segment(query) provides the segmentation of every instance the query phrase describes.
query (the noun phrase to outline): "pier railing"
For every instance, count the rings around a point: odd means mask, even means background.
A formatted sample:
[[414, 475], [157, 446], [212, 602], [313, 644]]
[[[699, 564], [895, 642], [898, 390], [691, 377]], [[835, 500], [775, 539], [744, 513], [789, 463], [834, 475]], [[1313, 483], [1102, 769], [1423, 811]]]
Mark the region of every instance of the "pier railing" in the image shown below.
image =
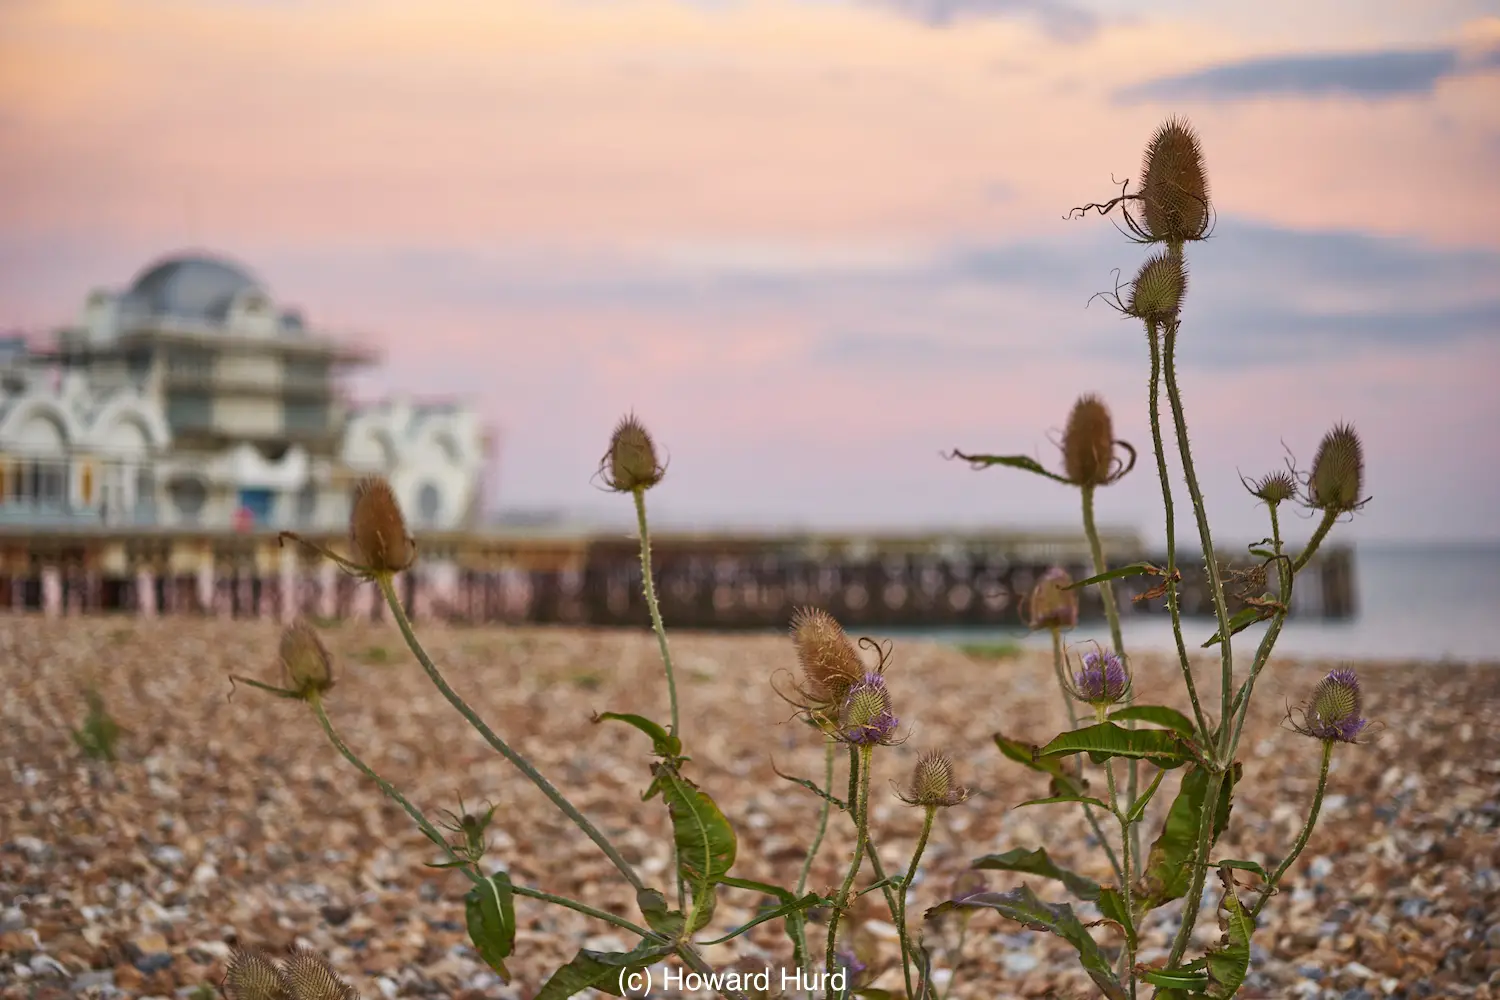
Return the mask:
[[[821, 606], [851, 627], [995, 627], [1020, 623], [1023, 599], [1040, 573], [1059, 564], [1080, 580], [1092, 572], [1084, 538], [1066, 532], [971, 532], [947, 533], [664, 533], [654, 539], [654, 567], [664, 617], [680, 628], [719, 630], [783, 628], [797, 605]], [[383, 609], [367, 588], [272, 534], [200, 533], [129, 528], [64, 530], [26, 535], [0, 524], [0, 609], [51, 613], [204, 614], [237, 617], [379, 618]], [[399, 580], [411, 615], [460, 623], [541, 623], [647, 627], [637, 543], [625, 535], [469, 532], [419, 536], [421, 560]], [[1351, 549], [1326, 546], [1297, 587], [1292, 615], [1336, 619], [1357, 613]], [[1182, 611], [1191, 617], [1210, 613], [1202, 561], [1180, 554]], [[1113, 566], [1154, 558], [1131, 532], [1112, 532], [1103, 540]], [[1153, 581], [1145, 576], [1118, 580], [1123, 614], [1161, 614], [1161, 600], [1134, 601]], [[1103, 618], [1095, 587], [1082, 592], [1081, 618]], [[318, 540], [340, 548], [343, 539], [332, 536]], [[1247, 557], [1226, 568], [1249, 569]]]

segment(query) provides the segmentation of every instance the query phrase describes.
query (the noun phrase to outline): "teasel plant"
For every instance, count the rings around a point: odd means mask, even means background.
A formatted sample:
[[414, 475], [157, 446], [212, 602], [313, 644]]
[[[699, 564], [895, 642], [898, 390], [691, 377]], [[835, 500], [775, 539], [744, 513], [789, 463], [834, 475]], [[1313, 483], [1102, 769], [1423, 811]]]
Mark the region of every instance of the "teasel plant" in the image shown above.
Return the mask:
[[[1052, 878], [1099, 911], [1102, 921], [1085, 923], [1069, 904], [1045, 904], [1028, 888], [970, 894], [929, 909], [928, 916], [986, 908], [1069, 941], [1096, 987], [1111, 1000], [1135, 1000], [1144, 985], [1162, 1000], [1235, 997], [1249, 974], [1250, 943], [1259, 915], [1305, 847], [1320, 810], [1333, 752], [1367, 731], [1356, 676], [1346, 669], [1328, 674], [1299, 711], [1287, 713], [1291, 727], [1322, 745], [1320, 778], [1303, 830], [1273, 872], [1252, 861], [1213, 858], [1213, 849], [1227, 828], [1242, 767], [1236, 758], [1255, 687], [1290, 612], [1294, 582], [1338, 521], [1364, 507], [1362, 443], [1351, 425], [1338, 423], [1322, 440], [1307, 474], [1291, 464], [1243, 484], [1267, 510], [1270, 535], [1249, 547], [1255, 566], [1231, 575], [1217, 557], [1193, 454], [1176, 362], [1187, 283], [1186, 246], [1211, 237], [1214, 217], [1201, 142], [1190, 123], [1174, 116], [1158, 127], [1147, 145], [1139, 184], [1123, 183], [1118, 197], [1072, 209], [1070, 217], [1117, 214], [1124, 235], [1153, 249], [1129, 283], [1104, 295], [1109, 304], [1145, 329], [1149, 367], [1148, 412], [1166, 530], [1166, 564], [1107, 565], [1093, 520], [1093, 491], [1131, 471], [1135, 451], [1116, 452], [1107, 408], [1094, 397], [1079, 398], [1062, 437], [1063, 470], [1053, 471], [1026, 455], [949, 454], [978, 468], [1010, 467], [1074, 486], [1082, 493], [1083, 525], [1093, 559], [1093, 575], [1074, 583], [1060, 568], [1044, 576], [1030, 594], [1027, 625], [1052, 631], [1055, 669], [1072, 728], [1040, 746], [996, 733], [1003, 756], [1050, 777], [1051, 795], [1021, 805], [1073, 803], [1083, 807], [1116, 880], [1105, 885], [1059, 867], [1044, 849], [1019, 849], [975, 859], [972, 867]], [[1153, 578], [1135, 600], [1165, 599], [1181, 673], [1185, 708], [1131, 702], [1132, 680], [1111, 583], [1133, 575]], [[1201, 646], [1219, 648], [1219, 705], [1204, 705], [1184, 633], [1169, 451], [1174, 445], [1198, 535], [1217, 630]], [[1061, 596], [1089, 586], [1099, 587], [1113, 649], [1067, 650], [1061, 634], [1076, 623], [1077, 607]], [[1167, 960], [1148, 966], [1135, 961], [1141, 929], [1149, 913], [1180, 899], [1184, 901]], [[1187, 954], [1211, 870], [1222, 885], [1219, 940], [1196, 958]], [[1148, 852], [1140, 846], [1146, 811], [1168, 771], [1181, 771], [1175, 798]], [[1282, 510], [1291, 504], [1310, 510], [1318, 524], [1298, 552], [1283, 535]], [[1268, 623], [1248, 665], [1234, 657], [1234, 637], [1255, 623]], [[1108, 800], [1097, 797], [1087, 779], [1085, 761], [1104, 769]], [[1113, 776], [1114, 758], [1127, 759], [1132, 775], [1122, 797]], [[1099, 814], [1113, 817], [1120, 830], [1112, 845], [1096, 820]], [[1143, 789], [1134, 778], [1140, 763], [1156, 769]], [[1090, 928], [1103, 924], [1113, 940], [1102, 946]], [[1093, 724], [1081, 724], [1077, 704], [1093, 710]], [[1163, 388], [1169, 417], [1165, 432], [1161, 416]], [[1250, 887], [1235, 881], [1247, 873], [1258, 881]], [[1244, 606], [1231, 615], [1231, 599]]]
[[[540, 986], [536, 1000], [561, 1000], [590, 988], [620, 994], [633, 973], [672, 958], [701, 975], [719, 995], [735, 1000], [747, 998], [732, 976], [715, 972], [700, 949], [733, 940], [760, 924], [778, 919], [786, 931], [795, 967], [821, 976], [828, 997], [889, 995], [867, 988], [876, 971], [840, 943], [839, 920], [860, 897], [879, 888], [894, 921], [901, 927], [902, 963], [910, 997], [931, 993], [928, 955], [906, 934], [905, 902], [931, 828], [932, 811], [962, 802], [967, 792], [953, 782], [952, 764], [943, 756], [924, 756], [902, 797], [928, 810], [923, 837], [904, 876], [885, 874], [867, 828], [875, 750], [902, 741], [884, 671], [890, 650], [861, 639], [880, 654], [870, 669], [836, 621], [820, 609], [801, 609], [792, 621], [792, 639], [802, 675], [783, 696], [797, 705], [800, 717], [827, 743], [823, 784], [793, 778], [822, 798], [819, 822], [793, 888], [731, 876], [738, 848], [736, 830], [712, 798], [683, 772], [689, 762], [668, 638], [655, 592], [645, 494], [664, 480], [666, 468], [646, 427], [632, 415], [618, 423], [597, 474], [609, 491], [631, 496], [637, 514], [644, 597], [663, 663], [670, 722], [665, 726], [641, 714], [596, 712], [593, 723], [623, 722], [649, 738], [652, 749], [642, 801], [661, 799], [670, 820], [677, 904], [672, 907], [664, 890], [646, 883], [603, 832], [527, 759], [491, 728], [453, 687], [421, 642], [396, 590], [395, 578], [415, 565], [419, 552], [389, 481], [377, 476], [364, 479], [354, 491], [347, 543], [342, 552], [287, 531], [281, 538], [332, 561], [356, 580], [376, 586], [419, 667], [448, 702], [495, 751], [542, 791], [605, 855], [634, 890], [640, 917], [635, 920], [511, 879], [505, 867], [487, 871], [489, 825], [495, 810], [449, 812], [436, 824], [401, 791], [373, 769], [337, 728], [328, 712], [336, 682], [335, 661], [314, 626], [301, 618], [284, 629], [276, 655], [277, 681], [232, 675], [231, 682], [305, 704], [336, 751], [405, 811], [441, 855], [430, 867], [456, 870], [472, 884], [463, 901], [468, 932], [477, 953], [505, 980], [516, 937], [515, 897], [562, 906], [636, 935], [636, 946], [622, 953], [583, 949]], [[834, 808], [847, 813], [856, 825], [856, 847], [840, 890], [826, 895], [806, 888]], [[705, 940], [724, 889], [755, 893], [765, 900], [754, 919]], [[814, 960], [808, 940], [808, 915], [816, 908], [830, 911], [823, 961]], [[851, 764], [847, 800], [831, 794], [838, 746], [847, 747]], [[267, 961], [247, 959], [244, 969], [272, 975], [276, 967]], [[874, 873], [872, 885], [856, 886], [864, 858]]]

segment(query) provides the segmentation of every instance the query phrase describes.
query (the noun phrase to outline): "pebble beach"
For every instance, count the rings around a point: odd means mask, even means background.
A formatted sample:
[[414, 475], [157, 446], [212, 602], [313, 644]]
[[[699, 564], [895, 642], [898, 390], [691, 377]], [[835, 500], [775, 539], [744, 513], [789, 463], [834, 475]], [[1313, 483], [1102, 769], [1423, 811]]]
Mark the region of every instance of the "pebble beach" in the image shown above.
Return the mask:
[[[214, 997], [234, 947], [315, 949], [366, 998], [417, 996], [524, 1000], [579, 949], [628, 950], [627, 932], [569, 910], [518, 897], [516, 942], [506, 983], [472, 950], [464, 926], [464, 876], [424, 865], [439, 856], [402, 811], [333, 750], [307, 706], [228, 682], [232, 673], [274, 683], [278, 626], [265, 621], [7, 617], [0, 629], [0, 997]], [[1218, 856], [1275, 865], [1297, 836], [1317, 782], [1320, 744], [1285, 727], [1285, 715], [1333, 665], [1358, 669], [1373, 730], [1364, 745], [1337, 746], [1320, 823], [1255, 935], [1247, 998], [1500, 998], [1500, 663], [1337, 662], [1276, 657], [1261, 678], [1240, 753], [1245, 772]], [[951, 754], [971, 798], [940, 813], [907, 911], [914, 916], [948, 898], [972, 859], [985, 854], [1044, 846], [1058, 863], [1103, 882], [1113, 879], [1074, 805], [1014, 806], [1047, 794], [1046, 779], [1000, 756], [993, 734], [1042, 743], [1068, 726], [1048, 656], [1030, 651], [989, 659], [932, 641], [896, 642], [886, 674], [906, 742], [876, 751], [871, 830], [887, 870], [903, 870], [921, 828], [921, 813], [895, 797], [920, 752], [933, 747]], [[654, 636], [646, 631], [418, 626], [451, 685], [616, 843], [649, 884], [670, 888], [670, 829], [661, 800], [642, 802], [650, 760], [647, 738], [625, 725], [590, 721], [596, 711], [635, 712], [666, 722], [667, 694]], [[494, 804], [488, 864], [520, 883], [638, 919], [633, 894], [601, 852], [454, 713], [413, 661], [393, 625], [347, 622], [323, 631], [337, 664], [327, 712], [348, 745], [429, 815]], [[824, 747], [772, 690], [772, 675], [797, 665], [787, 638], [673, 633], [689, 777], [714, 798], [740, 835], [733, 875], [790, 886], [816, 829], [819, 800], [773, 771], [822, 780]], [[956, 920], [928, 929], [937, 987], [971, 1000], [1097, 996], [1066, 945], [985, 911], [970, 918], [959, 952]], [[703, 952], [716, 968], [780, 969], [791, 955], [778, 921]], [[122, 729], [115, 763], [89, 759], [74, 740], [92, 683]], [[1137, 700], [1188, 709], [1177, 663], [1143, 655], [1135, 662]], [[807, 888], [828, 893], [839, 885], [855, 838], [846, 816], [834, 815]], [[875, 969], [899, 954], [888, 912], [873, 892], [851, 918]], [[751, 919], [763, 896], [725, 888], [707, 938]], [[1142, 930], [1141, 962], [1165, 959], [1177, 903]], [[992, 890], [1027, 884], [1049, 902], [1069, 899], [1061, 886], [1039, 878], [987, 871]], [[1147, 814], [1146, 839], [1154, 838], [1178, 780], [1170, 773]], [[1196, 661], [1205, 705], [1218, 705], [1217, 654]], [[1211, 890], [1195, 934], [1194, 953], [1218, 938]], [[900, 989], [899, 963], [874, 985]]]

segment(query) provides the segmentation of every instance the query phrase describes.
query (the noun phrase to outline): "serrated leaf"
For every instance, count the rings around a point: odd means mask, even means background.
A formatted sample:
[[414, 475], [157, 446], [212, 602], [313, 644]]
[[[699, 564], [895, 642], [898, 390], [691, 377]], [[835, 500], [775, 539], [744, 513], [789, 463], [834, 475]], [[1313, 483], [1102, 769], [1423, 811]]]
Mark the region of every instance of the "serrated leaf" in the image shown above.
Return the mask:
[[979, 893], [958, 901], [944, 902], [926, 912], [929, 918], [951, 910], [989, 908], [1032, 929], [1049, 931], [1069, 942], [1078, 952], [1084, 969], [1109, 1000], [1125, 1000], [1126, 994], [1111, 968], [1108, 959], [1068, 904], [1051, 905], [1041, 902], [1027, 886], [1003, 893]]
[[624, 722], [636, 728], [645, 734], [652, 740], [654, 753], [658, 756], [672, 758], [680, 758], [682, 747], [680, 738], [669, 734], [662, 726], [640, 715], [627, 713], [604, 712], [595, 714], [592, 720], [595, 724], [607, 720], [615, 720]]
[[1061, 760], [1053, 758], [1039, 760], [1034, 757], [1032, 744], [1009, 738], [997, 732], [993, 739], [1003, 755], [1033, 770], [1051, 776], [1054, 793], [1061, 795], [1083, 795], [1087, 789], [1087, 783], [1076, 774], [1069, 773]]
[[[1230, 618], [1230, 636], [1235, 635], [1261, 620], [1270, 618], [1274, 615], [1274, 611], [1268, 608], [1259, 608], [1253, 606], [1242, 609]], [[1202, 644], [1202, 648], [1208, 648], [1221, 642], [1220, 632], [1216, 631], [1211, 638]]]
[[1096, 764], [1114, 757], [1136, 758], [1148, 760], [1157, 766], [1170, 769], [1188, 763], [1191, 759], [1178, 736], [1169, 730], [1143, 729], [1126, 729], [1111, 722], [1104, 722], [1061, 734], [1046, 745], [1036, 750], [1038, 760], [1053, 757], [1061, 757], [1086, 752]]
[[1164, 571], [1149, 562], [1139, 562], [1098, 574], [1076, 582], [1062, 589], [1067, 590], [1076, 589], [1103, 582], [1126, 577], [1141, 575], [1161, 575]]
[[1047, 804], [1072, 803], [1079, 803], [1096, 806], [1108, 812], [1111, 810], [1108, 804], [1097, 798], [1082, 796], [1062, 795], [1037, 799], [1027, 800], [1017, 804], [1014, 808]]
[[1074, 895], [1083, 900], [1096, 901], [1100, 894], [1100, 886], [1092, 880], [1056, 865], [1044, 849], [1029, 851], [1014, 849], [1003, 853], [987, 855], [972, 861], [970, 868], [978, 870], [1005, 870], [1037, 875], [1062, 882]]
[[513, 906], [513, 892], [508, 873], [497, 872], [480, 884], [475, 884], [464, 897], [467, 930], [477, 952], [504, 981], [509, 982], [510, 976], [503, 960], [510, 955], [514, 942], [516, 924]]
[[981, 469], [997, 465], [1019, 469], [1037, 474], [1056, 481], [1071, 484], [1067, 478], [1051, 472], [1030, 456], [1018, 455], [1001, 456], [997, 455], [970, 455], [954, 450], [953, 456], [968, 462], [973, 468]]
[[1157, 705], [1131, 705], [1110, 713], [1109, 717], [1110, 721], [1141, 721], [1164, 727], [1190, 737], [1194, 735], [1196, 726], [1184, 713], [1170, 707]]
[[1207, 996], [1221, 1000], [1234, 997], [1247, 976], [1250, 962], [1250, 939], [1254, 931], [1254, 921], [1244, 909], [1234, 888], [1233, 881], [1227, 870], [1221, 869], [1220, 873], [1225, 890], [1221, 906], [1228, 914], [1223, 920], [1225, 932], [1220, 944], [1208, 950], [1205, 956], [1209, 981]]
[[645, 968], [674, 951], [672, 945], [643, 942], [628, 953], [608, 953], [581, 949], [570, 962], [555, 971], [536, 994], [533, 1000], [565, 1000], [590, 987], [613, 996], [624, 996], [622, 985], [628, 985], [629, 974]]
[[[1145, 871], [1146, 892], [1141, 901], [1142, 908], [1151, 909], [1184, 896], [1190, 883], [1199, 827], [1211, 775], [1195, 763], [1184, 772], [1179, 790], [1159, 835], [1149, 851]], [[1241, 766], [1237, 763], [1224, 775], [1210, 845], [1217, 841], [1228, 822], [1233, 790], [1241, 772]]]

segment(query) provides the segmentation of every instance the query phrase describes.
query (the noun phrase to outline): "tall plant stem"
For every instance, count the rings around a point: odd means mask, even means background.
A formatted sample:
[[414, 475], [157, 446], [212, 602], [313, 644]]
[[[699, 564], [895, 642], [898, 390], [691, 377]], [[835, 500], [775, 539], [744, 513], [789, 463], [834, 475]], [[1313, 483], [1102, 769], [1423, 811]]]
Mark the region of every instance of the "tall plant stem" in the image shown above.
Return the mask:
[[1292, 573], [1299, 572], [1310, 560], [1330, 530], [1337, 518], [1337, 511], [1325, 511], [1324, 516], [1302, 552], [1295, 561], [1292, 567]]
[[[1165, 345], [1164, 372], [1184, 474], [1188, 486], [1200, 538], [1221, 641], [1221, 698], [1220, 735], [1217, 759], [1223, 765], [1229, 737], [1230, 702], [1233, 690], [1232, 638], [1221, 573], [1214, 549], [1205, 505], [1195, 472], [1183, 406], [1175, 372], [1175, 348], [1178, 323], [1172, 320], [1165, 327]], [[1200, 893], [1203, 878], [1195, 879]]]
[[1272, 531], [1273, 553], [1276, 559], [1280, 608], [1276, 612], [1259, 646], [1249, 674], [1237, 692], [1231, 707], [1231, 717], [1233, 724], [1226, 760], [1233, 761], [1248, 713], [1249, 704], [1257, 678], [1267, 662], [1288, 614], [1294, 580], [1294, 572], [1286, 559], [1282, 558], [1282, 543], [1277, 506], [1272, 504], [1269, 509]]
[[849, 895], [864, 857], [868, 827], [868, 797], [870, 781], [870, 762], [873, 746], [861, 746], [858, 755], [857, 802], [855, 808], [856, 838], [851, 862], [840, 890], [835, 899], [828, 926], [825, 960], [825, 967], [830, 979], [829, 1000], [835, 997], [831, 978], [835, 970], [837, 933], [844, 909], [850, 904]]
[[1165, 516], [1166, 550], [1167, 559], [1166, 598], [1176, 646], [1200, 739], [1206, 747], [1210, 741], [1210, 731], [1201, 706], [1181, 625], [1177, 575], [1174, 508], [1172, 491], [1160, 423], [1161, 349], [1157, 324], [1151, 323], [1148, 327], [1151, 361], [1151, 378], [1149, 412], [1153, 444], [1161, 486]]
[[[825, 837], [832, 803], [826, 795], [821, 800], [818, 820], [813, 840], [809, 847], [797, 880], [794, 896], [800, 898], [803, 894], [818, 851]], [[825, 747], [825, 779], [823, 787], [827, 793], [831, 794], [836, 755], [836, 744], [830, 741]], [[799, 955], [807, 956], [804, 925], [802, 921], [789, 922], [789, 927], [793, 928]]]
[[[1133, 920], [1131, 896], [1131, 863], [1132, 855], [1131, 834], [1134, 828], [1126, 820], [1126, 813], [1119, 808], [1112, 758], [1104, 762], [1111, 808], [1120, 825], [1123, 869], [1120, 880], [1124, 914], [1127, 920]], [[1129, 928], [1126, 927], [1123, 974], [1134, 968], [1134, 950], [1130, 942]], [[1129, 976], [1132, 997], [1135, 991], [1134, 976]]]
[[[1090, 547], [1095, 576], [1109, 571], [1095, 521], [1094, 510], [1094, 485], [1081, 486], [1083, 524]], [[1110, 632], [1114, 652], [1123, 659], [1126, 655], [1124, 647], [1119, 615], [1112, 582], [1107, 580], [1098, 584]], [[1132, 758], [1128, 765], [1127, 809], [1134, 805], [1137, 796], [1139, 767], [1137, 759]], [[1137, 829], [1133, 834], [1135, 851], [1139, 852], [1139, 833]], [[1134, 700], [1133, 689], [1126, 693], [1125, 702], [1128, 706]], [[1136, 729], [1136, 723], [1132, 720], [1127, 722], [1127, 728]], [[1132, 846], [1127, 842], [1127, 850]]]
[[377, 583], [408, 646], [429, 678], [445, 698], [475, 729], [489, 744], [527, 777], [571, 820], [596, 844], [637, 891], [643, 890], [645, 886], [638, 874], [596, 827], [585, 817], [524, 757], [506, 744], [449, 685], [419, 641], [396, 593], [392, 576], [388, 574], [376, 577]]
[[636, 511], [640, 543], [640, 558], [643, 576], [643, 590], [665, 669], [670, 699], [670, 735], [677, 735], [679, 728], [679, 706], [672, 659], [655, 589], [651, 561], [651, 546], [645, 504], [645, 490], [637, 486], [632, 492]]
[[1176, 967], [1184, 955], [1199, 913], [1208, 866], [1207, 861], [1208, 849], [1217, 812], [1217, 803], [1225, 776], [1221, 770], [1210, 773], [1202, 808], [1195, 852], [1192, 859], [1192, 874], [1189, 890], [1186, 895], [1180, 923], [1167, 963], [1168, 968]]
[[[468, 860], [457, 855], [433, 824], [399, 791], [359, 757], [342, 739], [328, 717], [320, 699], [315, 696], [309, 700], [318, 722], [330, 741], [342, 756], [376, 784], [386, 796], [398, 804], [418, 826], [427, 837], [445, 853], [450, 861], [463, 862]], [[665, 937], [626, 919], [571, 899], [513, 883], [511, 889], [515, 894], [559, 905], [629, 930], [648, 940], [667, 941]], [[476, 885], [486, 884], [488, 880], [475, 870], [478, 866], [470, 862], [462, 865], [460, 870]]]
[[1305, 848], [1318, 817], [1326, 788], [1334, 742], [1326, 739], [1323, 744], [1319, 777], [1309, 815], [1291, 851], [1276, 870], [1250, 914], [1253, 921], [1257, 917], [1287, 871]]
[[912, 952], [906, 918], [906, 906], [910, 885], [918, 869], [920, 861], [929, 839], [937, 806], [925, 806], [925, 815], [922, 831], [914, 851], [907, 873], [901, 884], [899, 913], [896, 918], [902, 952], [903, 973], [908, 997], [914, 997], [910, 965]]
[[[1072, 698], [1067, 689], [1064, 671], [1064, 658], [1060, 631], [1056, 628], [1052, 628], [1053, 662], [1057, 680], [1072, 729], [1078, 729], [1078, 718]], [[1091, 806], [1082, 802], [1081, 807], [1090, 826], [1103, 849], [1117, 878], [1123, 880], [1124, 870], [1094, 814]], [[1080, 754], [1077, 761], [1078, 774], [1082, 779], [1084, 767], [1083, 760], [1084, 755]]]

